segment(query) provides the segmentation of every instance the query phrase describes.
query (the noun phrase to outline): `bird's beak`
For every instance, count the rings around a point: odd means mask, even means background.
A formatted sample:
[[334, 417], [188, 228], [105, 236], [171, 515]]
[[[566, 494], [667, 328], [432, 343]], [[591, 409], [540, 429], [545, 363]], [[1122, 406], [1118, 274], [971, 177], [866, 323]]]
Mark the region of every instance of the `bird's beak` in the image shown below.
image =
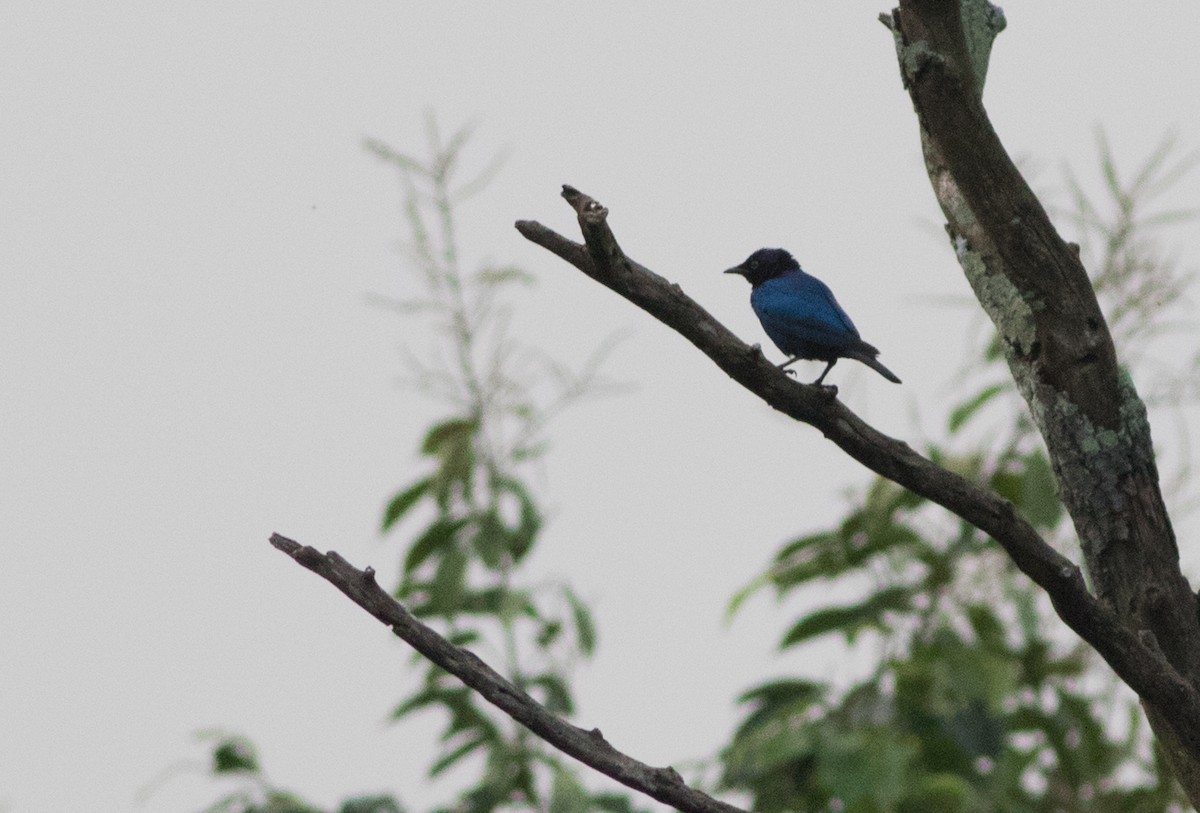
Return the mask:
[[738, 266], [727, 269], [722, 273], [729, 274], [736, 274], [745, 276], [745, 269], [741, 266]]

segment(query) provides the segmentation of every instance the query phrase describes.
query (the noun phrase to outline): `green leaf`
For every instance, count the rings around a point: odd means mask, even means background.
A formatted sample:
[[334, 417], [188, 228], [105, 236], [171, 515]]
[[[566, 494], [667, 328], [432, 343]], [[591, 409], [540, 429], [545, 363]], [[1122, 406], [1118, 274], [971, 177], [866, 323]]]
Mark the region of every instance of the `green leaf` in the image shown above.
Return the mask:
[[[815, 546], [819, 547], [839, 541], [843, 534], [837, 531], [823, 531], [794, 539], [782, 547], [775, 557], [775, 564], [782, 564], [794, 558], [808, 549]], [[861, 512], [856, 512], [844, 521], [843, 526], [855, 521], [861, 523]]]
[[647, 813], [645, 809], [634, 806], [632, 798], [626, 794], [608, 792], [595, 794], [590, 798], [593, 806], [608, 813]]
[[817, 750], [813, 727], [788, 725], [789, 721], [782, 721], [777, 725], [764, 725], [737, 737], [722, 755], [726, 773], [726, 782], [751, 784], [767, 773], [783, 768], [794, 774], [801, 765], [810, 764]]
[[514, 461], [519, 462], [540, 458], [545, 455], [549, 448], [549, 442], [541, 442], [515, 448], [510, 452]]
[[555, 771], [551, 789], [548, 813], [587, 813], [589, 806], [589, 800], [587, 792], [571, 770], [559, 766]]
[[555, 620], [551, 620], [543, 623], [535, 639], [538, 647], [542, 649], [547, 649], [558, 639], [562, 632], [563, 628], [562, 622]]
[[[944, 552], [922, 542], [913, 553], [913, 559], [926, 566], [927, 571], [922, 583], [925, 592], [935, 591], [952, 582], [955, 575], [955, 567], [960, 557], [954, 549]], [[974, 532], [974, 527], [962, 522], [962, 528], [964, 532], [969, 533]]]
[[498, 587], [481, 590], [464, 590], [458, 603], [457, 612], [481, 615], [500, 615], [504, 603], [510, 591]]
[[523, 759], [518, 765], [511, 782], [511, 786], [515, 792], [509, 795], [520, 799], [535, 810], [541, 810], [540, 797], [541, 795], [537, 786], [537, 778], [533, 770], [530, 758], [527, 751], [522, 752]]
[[390, 795], [378, 795], [376, 796], [365, 796], [346, 799], [339, 809], [339, 813], [403, 813], [403, 809], [395, 798]]
[[954, 454], [945, 453], [940, 456], [938, 464], [952, 472], [970, 480], [977, 481], [981, 475], [981, 469], [985, 461], [983, 455], [976, 453]]
[[478, 732], [478, 736], [494, 741], [498, 736], [496, 726], [475, 703], [476, 695], [465, 687], [444, 693], [442, 703], [451, 716], [448, 726], [442, 734], [442, 740], [446, 741], [463, 732]]
[[994, 653], [966, 640], [948, 625], [940, 627], [924, 641], [914, 646], [910, 658], [895, 666], [897, 703], [904, 713], [931, 718], [944, 738], [942, 767], [959, 767], [977, 756], [969, 748], [989, 748], [1003, 736], [993, 730], [1000, 724], [995, 721], [1005, 716], [1004, 705], [1017, 691], [1021, 672], [1018, 662], [1009, 652]]
[[865, 728], [895, 722], [898, 715], [897, 705], [894, 696], [890, 694], [884, 695], [877, 681], [870, 681], [856, 685], [844, 695], [840, 708], [832, 709], [830, 715], [839, 719], [851, 728]]
[[891, 810], [903, 794], [911, 764], [919, 751], [914, 741], [891, 729], [876, 728], [845, 733], [827, 732], [818, 752], [817, 777], [824, 789], [833, 797], [842, 801], [847, 810]]
[[745, 586], [737, 591], [728, 603], [725, 614], [726, 623], [731, 622], [734, 616], [747, 599], [768, 585], [772, 583], [771, 573], [769, 572], [758, 576]]
[[256, 750], [252, 742], [245, 737], [235, 736], [230, 736], [219, 741], [213, 750], [212, 759], [212, 770], [214, 774], [257, 772], [260, 770]]
[[434, 553], [453, 544], [456, 535], [469, 521], [464, 518], [456, 519], [438, 518], [424, 532], [410, 547], [404, 562], [404, 572], [406, 576], [412, 573]]
[[973, 788], [967, 780], [957, 775], [948, 773], [935, 773], [919, 777], [915, 788], [904, 796], [899, 804], [898, 813], [963, 813], [978, 809]]
[[759, 706], [775, 706], [792, 703], [797, 701], [810, 702], [823, 695], [826, 686], [822, 683], [803, 679], [781, 679], [761, 684], [745, 692], [737, 698], [739, 704], [755, 704]]
[[891, 506], [883, 511], [883, 518], [860, 513], [845, 522], [839, 532], [823, 532], [798, 539], [781, 551], [776, 563], [767, 574], [781, 593], [814, 579], [833, 579], [862, 567], [867, 561], [896, 549], [925, 545], [924, 541], [911, 527], [891, 521]]
[[991, 651], [1000, 652], [1008, 652], [1004, 626], [989, 606], [978, 604], [971, 604], [966, 608], [968, 619], [981, 645]]
[[434, 762], [427, 773], [430, 778], [434, 778], [482, 746], [491, 742], [492, 738], [485, 733], [471, 738]]
[[532, 595], [529, 591], [504, 588], [499, 588], [499, 601], [495, 613], [503, 624], [510, 624], [522, 615], [535, 620], [541, 620]]
[[1011, 502], [1019, 508], [1021, 503], [1024, 483], [1024, 478], [1020, 473], [1006, 470], [998, 470], [993, 473], [989, 479], [989, 485], [999, 496]]
[[370, 152], [374, 153], [378, 158], [395, 164], [404, 170], [419, 175], [428, 175], [429, 171], [417, 160], [397, 151], [381, 141], [370, 138], [364, 138], [363, 147]]
[[1012, 598], [1017, 611], [1017, 621], [1026, 639], [1033, 640], [1040, 636], [1041, 619], [1035, 596], [1031, 591], [1021, 591], [1014, 594]]
[[954, 408], [949, 416], [948, 427], [950, 433], [955, 434], [983, 407], [996, 396], [1009, 388], [1009, 384], [994, 384], [986, 388], [967, 401]]
[[381, 530], [386, 532], [404, 516], [429, 490], [433, 479], [427, 477], [418, 481], [406, 489], [396, 494], [388, 504], [383, 515]]
[[551, 673], [547, 673], [527, 680], [527, 686], [540, 688], [543, 692], [542, 704], [553, 713], [563, 715], [569, 715], [574, 713], [574, 705], [569, 688], [561, 676]]
[[532, 547], [534, 540], [542, 525], [541, 516], [532, 500], [522, 498], [519, 524], [510, 541], [510, 548], [515, 561], [520, 561]]
[[1054, 528], [1062, 517], [1063, 507], [1057, 492], [1057, 482], [1052, 469], [1044, 453], [1039, 448], [1025, 458], [1025, 471], [1021, 491], [1021, 508], [1024, 514], [1035, 527], [1046, 529]]
[[[498, 808], [518, 800], [524, 805], [535, 810], [543, 809], [540, 799], [541, 794], [537, 786], [531, 764], [533, 756], [529, 749], [515, 743], [498, 741], [489, 749], [484, 773], [478, 785], [465, 795], [470, 805], [466, 809], [473, 813], [493, 813]], [[455, 810], [464, 810], [460, 804]]]
[[447, 702], [447, 698], [453, 694], [462, 692], [462, 688], [446, 688], [438, 686], [429, 686], [415, 693], [391, 711], [391, 718], [398, 720], [416, 711], [441, 703]]
[[780, 649], [790, 647], [816, 637], [833, 632], [840, 632], [851, 642], [864, 627], [882, 627], [881, 617], [885, 612], [902, 610], [908, 608], [912, 590], [906, 586], [896, 586], [884, 590], [857, 604], [819, 610], [803, 618], [788, 631], [780, 645]]
[[987, 361], [998, 361], [1004, 358], [1004, 343], [1001, 339], [999, 333], [993, 333], [984, 354]]
[[897, 511], [915, 509], [926, 502], [924, 498], [886, 478], [877, 477], [872, 483], [867, 493], [864, 505], [866, 515], [875, 521], [894, 522], [893, 516]]
[[294, 794], [284, 791], [272, 789], [266, 792], [264, 805], [250, 808], [246, 813], [324, 813], [321, 809], [309, 804]]
[[1073, 784], [1095, 781], [1105, 776], [1118, 764], [1121, 755], [1119, 747], [1108, 739], [1103, 724], [1097, 717], [1098, 710], [1089, 699], [1078, 694], [1064, 691], [1059, 693], [1057, 717], [1062, 721], [1063, 738], [1061, 743], [1054, 743], [1061, 767]]
[[469, 501], [473, 492], [474, 456], [472, 445], [469, 441], [448, 446], [442, 457], [442, 462], [433, 479], [433, 490], [439, 506], [444, 510], [448, 510], [455, 485], [459, 486], [463, 499]]
[[465, 576], [469, 561], [465, 552], [455, 547], [448, 550], [439, 563], [430, 586], [429, 597], [429, 609], [440, 614], [450, 615], [459, 610], [463, 596], [466, 590]]
[[485, 268], [476, 273], [476, 279], [483, 284], [496, 285], [511, 282], [515, 282], [527, 285], [533, 285], [537, 279], [531, 274], [516, 266], [507, 266], [498, 268]]
[[596, 630], [589, 610], [578, 597], [569, 586], [563, 586], [563, 593], [571, 608], [573, 623], [579, 648], [584, 656], [590, 656], [594, 653], [596, 644]]
[[541, 516], [530, 494], [523, 484], [512, 478], [499, 478], [496, 484], [498, 489], [509, 494], [517, 500], [519, 516], [517, 527], [509, 532], [507, 544], [514, 561], [519, 562], [530, 550], [542, 524]]
[[826, 692], [826, 684], [800, 679], [783, 679], [762, 684], [744, 693], [738, 699], [738, 703], [752, 706], [752, 711], [739, 726], [734, 738], [744, 738], [760, 728], [775, 723], [791, 728], [792, 721], [806, 714], [812, 706], [822, 701]]
[[982, 756], [997, 758], [1000, 754], [1003, 747], [1006, 732], [1002, 720], [988, 712], [982, 700], [976, 700], [959, 709], [947, 720], [942, 721], [944, 730], [963, 754], [972, 759]]
[[845, 548], [844, 541], [849, 535], [836, 531], [813, 534], [797, 539], [785, 546], [776, 558], [776, 562], [767, 574], [771, 581], [781, 590], [827, 574], [831, 577], [836, 575], [839, 563], [845, 561]]
[[486, 566], [493, 569], [500, 567], [505, 560], [505, 555], [508, 551], [509, 532], [497, 514], [493, 511], [487, 511], [478, 518], [475, 527], [475, 533], [472, 540], [473, 546]]
[[422, 454], [433, 456], [440, 455], [449, 446], [453, 444], [460, 444], [472, 437], [478, 428], [479, 424], [477, 420], [468, 418], [454, 418], [437, 424], [431, 428], [424, 438], [421, 448]]
[[478, 631], [467, 629], [460, 629], [446, 635], [447, 640], [456, 646], [463, 647], [467, 647], [481, 640], [481, 636]]
[[478, 420], [455, 418], [435, 425], [427, 434], [422, 444], [421, 453], [440, 458], [440, 464], [432, 482], [433, 491], [440, 506], [445, 510], [449, 505], [454, 486], [458, 484], [465, 499], [469, 499], [473, 489], [475, 460], [474, 453], [474, 438], [479, 426]]

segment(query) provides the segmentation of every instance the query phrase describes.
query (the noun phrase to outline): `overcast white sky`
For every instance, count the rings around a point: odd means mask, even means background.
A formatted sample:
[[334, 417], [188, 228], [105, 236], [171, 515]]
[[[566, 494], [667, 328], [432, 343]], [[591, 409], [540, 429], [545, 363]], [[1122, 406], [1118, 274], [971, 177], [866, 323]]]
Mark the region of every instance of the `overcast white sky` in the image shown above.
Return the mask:
[[[165, 766], [201, 755], [191, 732], [214, 725], [241, 730], [261, 744], [272, 779], [326, 805], [351, 792], [389, 790], [419, 807], [434, 798], [420, 787], [433, 723], [390, 728], [383, 721], [413, 675], [405, 649], [337, 592], [266, 545], [272, 530], [385, 569], [396, 555], [375, 533], [384, 499], [414, 475], [416, 441], [436, 407], [396, 386], [402, 341], [422, 342], [393, 315], [365, 304], [367, 292], [402, 294], [406, 280], [393, 244], [402, 234], [394, 175], [360, 148], [365, 135], [420, 153], [423, 111], [433, 108], [447, 129], [475, 120], [477, 163], [504, 148], [511, 157], [495, 184], [462, 213], [466, 256], [524, 265], [542, 281], [517, 312], [523, 338], [577, 360], [616, 329], [631, 333], [606, 368], [637, 391], [581, 406], [556, 425], [540, 492], [554, 511], [531, 576], [561, 575], [594, 605], [601, 636], [599, 657], [579, 674], [580, 722], [653, 764], [707, 756], [731, 729], [737, 692], [789, 666], [835, 675], [839, 664], [771, 654], [787, 617], [762, 599], [726, 628], [723, 607], [785, 538], [820, 527], [842, 512], [844, 489], [866, 478], [815, 431], [775, 416], [672, 333], [518, 236], [511, 223], [527, 217], [575, 234], [558, 186], [568, 181], [604, 202], [625, 251], [681, 286], [749, 341], [764, 341], [742, 283], [719, 273], [762, 245], [784, 245], [827, 282], [904, 385], [898, 388], [849, 361], [831, 373], [847, 401], [885, 431], [918, 442], [941, 427], [969, 316], [936, 300], [969, 292], [942, 238], [888, 33], [874, 19], [887, 3], [646, 4], [637, 2], [460, 4], [6, 3], [0, 9], [0, 810], [125, 810]], [[988, 74], [988, 106], [1008, 149], [1039, 168], [1040, 186], [1053, 189], [1063, 160], [1091, 171], [1094, 128], [1103, 123], [1119, 158], [1132, 167], [1173, 127], [1187, 148], [1200, 148], [1200, 4], [1182, 1], [1141, 4], [1013, 1]], [[167, 783], [140, 810], [193, 810], [215, 796], [211, 784], [186, 776]], [[1187, 264], [1196, 266], [1196, 229], [1175, 233]], [[1193, 176], [1175, 198], [1195, 206], [1200, 178]]]

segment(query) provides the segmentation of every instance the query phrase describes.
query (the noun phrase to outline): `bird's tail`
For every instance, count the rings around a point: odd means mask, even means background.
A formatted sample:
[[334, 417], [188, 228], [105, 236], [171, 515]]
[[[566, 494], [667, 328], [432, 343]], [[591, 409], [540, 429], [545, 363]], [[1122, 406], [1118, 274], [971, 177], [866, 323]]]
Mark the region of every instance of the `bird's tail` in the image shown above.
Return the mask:
[[873, 369], [886, 379], [894, 383], [898, 384], [902, 383], [900, 379], [886, 367], [876, 359], [874, 355], [869, 353], [853, 353], [846, 356], [857, 360]]

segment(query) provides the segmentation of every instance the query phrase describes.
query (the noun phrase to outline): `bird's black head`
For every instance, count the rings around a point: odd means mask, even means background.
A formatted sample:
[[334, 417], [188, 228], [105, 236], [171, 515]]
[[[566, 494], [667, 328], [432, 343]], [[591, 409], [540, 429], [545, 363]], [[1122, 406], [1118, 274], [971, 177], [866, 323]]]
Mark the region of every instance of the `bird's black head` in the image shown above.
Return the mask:
[[737, 266], [729, 269], [724, 273], [742, 274], [754, 287], [768, 280], [800, 269], [799, 264], [788, 251], [778, 248], [763, 248], [753, 253], [744, 262]]

